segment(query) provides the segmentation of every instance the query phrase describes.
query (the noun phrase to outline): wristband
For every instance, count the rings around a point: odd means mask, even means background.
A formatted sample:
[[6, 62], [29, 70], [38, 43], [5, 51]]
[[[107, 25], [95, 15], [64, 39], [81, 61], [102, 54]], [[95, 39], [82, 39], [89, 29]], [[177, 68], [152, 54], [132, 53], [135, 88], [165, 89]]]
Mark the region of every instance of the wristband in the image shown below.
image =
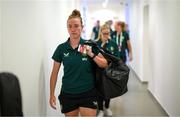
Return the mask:
[[93, 59], [98, 55], [94, 54], [93, 57], [90, 57]]

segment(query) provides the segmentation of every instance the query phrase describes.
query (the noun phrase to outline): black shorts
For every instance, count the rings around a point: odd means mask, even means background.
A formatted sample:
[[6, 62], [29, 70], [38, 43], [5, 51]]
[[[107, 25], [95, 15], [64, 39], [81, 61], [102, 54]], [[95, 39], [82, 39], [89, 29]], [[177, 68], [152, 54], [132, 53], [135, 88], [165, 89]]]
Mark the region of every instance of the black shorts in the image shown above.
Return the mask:
[[88, 108], [97, 109], [98, 105], [97, 104], [97, 97], [98, 97], [96, 89], [90, 89], [92, 90], [83, 93], [77, 94], [70, 94], [63, 92], [62, 91], [58, 97], [60, 104], [61, 112], [64, 113], [70, 112], [74, 110], [79, 108], [80, 107], [84, 107]]

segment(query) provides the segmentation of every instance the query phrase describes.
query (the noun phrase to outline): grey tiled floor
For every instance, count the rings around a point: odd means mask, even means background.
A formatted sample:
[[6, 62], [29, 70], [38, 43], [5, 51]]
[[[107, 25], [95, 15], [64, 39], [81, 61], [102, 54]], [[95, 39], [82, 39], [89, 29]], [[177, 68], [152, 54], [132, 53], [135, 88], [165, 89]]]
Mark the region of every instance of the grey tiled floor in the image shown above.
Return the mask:
[[147, 89], [147, 83], [141, 83], [139, 79], [137, 77], [131, 69], [128, 85], [128, 89], [129, 91], [125, 94], [123, 96], [112, 99], [111, 98], [111, 102], [110, 107], [113, 113], [113, 117], [125, 116], [134, 116], [138, 117], [140, 116], [142, 117], [147, 116], [145, 117], [154, 116], [158, 117], [161, 116], [168, 116], [166, 113], [157, 102]]

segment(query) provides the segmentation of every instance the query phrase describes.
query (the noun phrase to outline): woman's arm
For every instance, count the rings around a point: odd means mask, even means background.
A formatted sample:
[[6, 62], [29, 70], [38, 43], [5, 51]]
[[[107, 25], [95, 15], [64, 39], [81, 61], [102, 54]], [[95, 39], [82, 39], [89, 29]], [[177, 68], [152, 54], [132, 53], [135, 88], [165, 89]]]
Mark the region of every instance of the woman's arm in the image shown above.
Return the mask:
[[133, 58], [132, 55], [132, 47], [129, 39], [127, 42], [128, 50], [128, 55], [131, 62]]
[[54, 61], [53, 68], [51, 73], [50, 82], [50, 98], [49, 102], [52, 108], [56, 109], [56, 99], [54, 93], [57, 80], [58, 74], [60, 67], [61, 64], [58, 62]]
[[102, 68], [106, 68], [108, 66], [108, 62], [107, 61], [103, 56], [103, 55], [99, 53], [100, 54], [96, 55], [92, 52], [92, 48], [87, 48], [86, 51], [87, 49], [87, 54], [93, 59], [98, 66]]
[[[102, 54], [98, 54], [98, 55], [93, 58], [93, 59], [98, 66], [102, 68], [106, 68], [108, 66], [108, 62], [107, 61]], [[94, 56], [94, 55], [93, 54], [93, 56]]]

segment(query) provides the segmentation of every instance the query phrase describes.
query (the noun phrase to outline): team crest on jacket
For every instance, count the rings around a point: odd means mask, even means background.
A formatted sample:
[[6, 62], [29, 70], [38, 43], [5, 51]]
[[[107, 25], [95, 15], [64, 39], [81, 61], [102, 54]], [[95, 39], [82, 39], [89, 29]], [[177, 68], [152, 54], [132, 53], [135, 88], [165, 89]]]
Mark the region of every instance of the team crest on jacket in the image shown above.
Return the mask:
[[64, 53], [64, 57], [69, 57], [69, 53]]
[[82, 61], [87, 61], [89, 59], [85, 57], [84, 58], [83, 56]]

